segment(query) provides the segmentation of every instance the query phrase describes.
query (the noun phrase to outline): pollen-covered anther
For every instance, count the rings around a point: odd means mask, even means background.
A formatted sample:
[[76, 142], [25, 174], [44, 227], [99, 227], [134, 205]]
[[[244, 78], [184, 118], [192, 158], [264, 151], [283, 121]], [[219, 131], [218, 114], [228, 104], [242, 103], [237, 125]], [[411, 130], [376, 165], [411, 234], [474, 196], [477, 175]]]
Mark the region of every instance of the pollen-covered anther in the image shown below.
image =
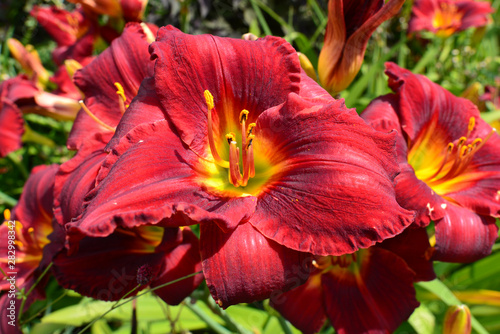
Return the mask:
[[119, 97], [119, 100], [120, 110], [123, 115], [126, 109], [125, 102], [126, 102], [126, 98], [123, 86], [120, 83], [116, 82], [114, 84], [117, 89], [116, 93]]
[[79, 103], [82, 108], [86, 113], [89, 117], [90, 117], [97, 123], [106, 129], [110, 131], [115, 132], [115, 128], [105, 123], [94, 115], [90, 110], [85, 104], [83, 100], [80, 100]]

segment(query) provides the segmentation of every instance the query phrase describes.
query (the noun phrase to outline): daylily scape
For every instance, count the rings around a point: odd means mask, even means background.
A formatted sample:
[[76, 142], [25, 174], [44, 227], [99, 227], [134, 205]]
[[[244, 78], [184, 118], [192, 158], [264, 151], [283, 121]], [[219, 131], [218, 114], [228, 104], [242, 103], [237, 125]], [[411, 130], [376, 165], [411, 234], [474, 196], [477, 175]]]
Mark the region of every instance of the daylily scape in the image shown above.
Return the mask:
[[[16, 73], [3, 75], [0, 90], [0, 180], [12, 190], [0, 188], [0, 207], [3, 211], [0, 251], [1, 333], [81, 333], [100, 332], [163, 333], [171, 332], [258, 333], [291, 332], [345, 334], [423, 332], [422, 321], [432, 316], [432, 332], [487, 332], [475, 317], [486, 314], [464, 304], [487, 304], [495, 313], [499, 305], [492, 268], [498, 247], [500, 207], [500, 138], [492, 125], [495, 120], [494, 87], [466, 67], [467, 91], [457, 91], [455, 83], [444, 80], [447, 54], [461, 55], [451, 50], [468, 28], [484, 29], [469, 33], [478, 49], [495, 9], [487, 2], [458, 0], [436, 1], [328, 0], [322, 10], [316, 1], [308, 2], [318, 26], [310, 40], [292, 28], [293, 6], [288, 24], [264, 2], [252, 1], [251, 13], [264, 32], [254, 29], [241, 38], [198, 27], [195, 34], [187, 33], [194, 14], [188, 1], [180, 4], [178, 25], [148, 23], [157, 2], [105, 1], [73, 1], [69, 7], [33, 5], [29, 12], [54, 41], [51, 57], [27, 43], [29, 39], [6, 39]], [[285, 38], [272, 35], [263, 11], [284, 27]], [[433, 46], [424, 55], [414, 57], [406, 44]], [[437, 60], [434, 75], [419, 74]], [[16, 189], [16, 177], [5, 179], [11, 172], [26, 180]], [[201, 22], [211, 13], [200, 3]], [[471, 271], [484, 278], [476, 284]], [[397, 33], [383, 35], [397, 24]], [[385, 48], [376, 49], [387, 38]]]

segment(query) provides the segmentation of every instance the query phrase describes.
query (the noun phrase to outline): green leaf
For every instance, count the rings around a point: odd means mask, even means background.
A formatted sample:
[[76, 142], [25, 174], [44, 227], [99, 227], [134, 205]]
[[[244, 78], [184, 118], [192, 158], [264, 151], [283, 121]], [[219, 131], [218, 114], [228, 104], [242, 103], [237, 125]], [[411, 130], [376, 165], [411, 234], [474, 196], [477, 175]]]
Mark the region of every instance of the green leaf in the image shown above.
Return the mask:
[[435, 324], [436, 320], [434, 314], [424, 305], [426, 304], [421, 304], [413, 313], [408, 320], [408, 321], [415, 330], [417, 334], [433, 334], [434, 332]]

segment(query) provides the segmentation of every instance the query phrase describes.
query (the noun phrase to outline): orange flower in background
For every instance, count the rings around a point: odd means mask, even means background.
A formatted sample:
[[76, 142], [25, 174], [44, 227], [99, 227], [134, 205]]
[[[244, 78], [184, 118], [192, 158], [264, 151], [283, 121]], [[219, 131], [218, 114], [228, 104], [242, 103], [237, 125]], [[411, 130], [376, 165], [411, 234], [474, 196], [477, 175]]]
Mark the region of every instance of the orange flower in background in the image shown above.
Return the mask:
[[108, 15], [112, 17], [123, 17], [127, 22], [132, 21], [141, 21], [147, 4], [149, 0], [69, 0], [69, 2], [76, 3], [80, 3], [87, 12], [91, 12], [99, 14]]
[[390, 0], [384, 6], [384, 0], [364, 0], [360, 1], [346, 0], [330, 0], [328, 6], [328, 22], [325, 33], [324, 45], [319, 56], [318, 71], [321, 85], [333, 95], [347, 88], [360, 70], [369, 38], [379, 25], [396, 14], [405, 0]]
[[448, 37], [457, 32], [462, 31], [471, 27], [479, 27], [484, 26], [489, 22], [488, 15], [494, 11], [490, 3], [485, 1], [481, 2], [470, 0], [416, 0], [412, 9], [412, 16], [409, 23], [409, 33], [425, 30], [435, 33], [438, 37]]

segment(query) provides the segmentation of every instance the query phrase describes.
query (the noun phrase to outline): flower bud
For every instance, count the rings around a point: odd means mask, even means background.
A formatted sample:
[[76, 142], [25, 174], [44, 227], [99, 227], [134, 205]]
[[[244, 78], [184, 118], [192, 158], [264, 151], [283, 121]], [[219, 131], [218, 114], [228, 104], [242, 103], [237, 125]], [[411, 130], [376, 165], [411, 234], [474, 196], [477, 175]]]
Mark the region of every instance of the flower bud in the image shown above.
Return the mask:
[[471, 333], [471, 314], [469, 308], [465, 305], [453, 305], [455, 306], [450, 306], [445, 315], [443, 329], [443, 334], [466, 334]]

